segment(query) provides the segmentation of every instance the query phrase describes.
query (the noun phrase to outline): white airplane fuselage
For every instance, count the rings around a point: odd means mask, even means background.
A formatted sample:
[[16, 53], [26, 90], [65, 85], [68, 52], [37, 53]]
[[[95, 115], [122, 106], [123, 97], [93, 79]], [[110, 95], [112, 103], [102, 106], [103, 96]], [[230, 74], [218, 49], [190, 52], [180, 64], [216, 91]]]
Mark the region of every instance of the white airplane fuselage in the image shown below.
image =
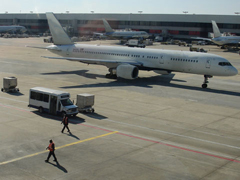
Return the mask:
[[23, 26], [0, 26], [0, 33], [13, 32], [19, 31], [21, 32], [25, 32], [28, 30]]
[[240, 36], [220, 36], [222, 37], [217, 37], [212, 39], [212, 41], [218, 45], [222, 45], [220, 46], [224, 45], [233, 44], [240, 45], [239, 42], [240, 44]]
[[106, 66], [113, 69], [117, 67], [123, 60], [123, 63], [127, 61], [130, 62], [137, 62], [142, 65], [137, 67], [140, 70], [154, 70], [155, 72], [159, 72], [159, 74], [167, 74], [173, 71], [180, 72], [213, 76], [232, 76], [238, 73], [237, 69], [230, 64], [229, 61], [222, 57], [214, 54], [194, 52], [168, 50], [146, 49], [120, 47], [92, 45], [78, 44], [74, 44], [72, 45], [52, 45], [47, 47], [47, 49], [54, 53], [64, 57], [70, 57], [91, 59], [108, 60], [117, 60], [119, 64], [108, 63], [104, 62], [92, 63]]

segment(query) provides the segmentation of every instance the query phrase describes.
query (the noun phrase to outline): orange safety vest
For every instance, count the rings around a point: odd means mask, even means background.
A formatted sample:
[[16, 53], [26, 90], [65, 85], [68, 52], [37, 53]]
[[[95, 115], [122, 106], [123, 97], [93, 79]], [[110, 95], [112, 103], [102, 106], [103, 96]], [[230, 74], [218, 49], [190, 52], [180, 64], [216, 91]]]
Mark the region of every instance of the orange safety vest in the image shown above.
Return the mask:
[[54, 151], [54, 148], [53, 150], [52, 145], [55, 143], [50, 143], [48, 147], [49, 151]]
[[68, 117], [65, 117], [64, 120], [64, 124], [67, 125], [68, 123]]

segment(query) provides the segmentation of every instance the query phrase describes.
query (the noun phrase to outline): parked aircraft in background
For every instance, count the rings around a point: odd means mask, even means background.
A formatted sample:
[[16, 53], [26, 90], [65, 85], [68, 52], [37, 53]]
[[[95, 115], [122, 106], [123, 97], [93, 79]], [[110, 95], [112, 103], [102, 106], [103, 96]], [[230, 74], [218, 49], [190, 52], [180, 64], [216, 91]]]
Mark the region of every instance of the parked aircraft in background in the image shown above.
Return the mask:
[[12, 25], [10, 26], [0, 26], [0, 33], [6, 33], [10, 32], [15, 33], [23, 33], [27, 31], [27, 30], [24, 26], [20, 26]]
[[222, 46], [222, 48], [226, 47], [227, 46], [233, 46], [238, 47], [240, 44], [240, 36], [222, 36], [222, 34], [221, 34], [217, 25], [215, 21], [212, 21], [212, 26], [214, 34], [214, 38], [211, 40], [216, 44]]
[[[53, 37], [54, 45], [42, 48], [40, 49], [46, 49], [62, 57], [46, 57], [44, 58], [57, 59], [64, 59], [72, 61], [76, 61], [88, 64], [93, 64], [106, 66], [109, 70], [110, 74], [105, 75], [110, 78], [118, 77], [128, 79], [136, 79], [138, 76], [139, 70], [145, 70], [149, 71], [151, 70], [159, 74], [169, 74], [174, 71], [179, 72], [204, 75], [204, 83], [202, 84], [202, 88], [207, 88], [208, 78], [215, 76], [232, 76], [238, 74], [238, 72], [236, 68], [232, 66], [228, 60], [220, 56], [211, 54], [183, 51], [153, 49], [145, 49], [110, 46], [95, 45], [75, 44], [72, 42], [56, 18], [53, 13], [47, 13], [46, 16], [48, 20], [49, 27]], [[32, 47], [36, 49], [40, 47]]]
[[109, 24], [104, 18], [103, 21], [105, 29], [105, 35], [108, 36], [118, 39], [128, 39], [137, 38], [141, 38], [145, 39], [149, 37], [149, 34], [147, 32], [143, 31], [114, 31]]

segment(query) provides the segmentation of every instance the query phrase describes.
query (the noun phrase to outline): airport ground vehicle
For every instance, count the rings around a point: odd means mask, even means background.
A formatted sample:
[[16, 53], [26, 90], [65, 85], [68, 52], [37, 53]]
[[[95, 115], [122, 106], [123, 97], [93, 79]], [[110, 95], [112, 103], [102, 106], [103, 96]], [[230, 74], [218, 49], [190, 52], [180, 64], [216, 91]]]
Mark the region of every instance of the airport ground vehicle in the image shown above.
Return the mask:
[[47, 112], [55, 115], [59, 114], [63, 116], [64, 115], [71, 115], [76, 116], [78, 113], [78, 107], [75, 105], [73, 103], [69, 98], [70, 98], [70, 94], [67, 92], [41, 87], [35, 87], [30, 89], [29, 96], [29, 107], [36, 108], [38, 109], [40, 113]]
[[45, 38], [44, 41], [46, 43], [53, 43], [53, 38], [51, 37], [47, 38]]
[[198, 40], [197, 45], [205, 45], [207, 44], [203, 41], [199, 41]]
[[128, 42], [124, 45], [127, 45], [129, 47], [136, 47], [145, 48], [145, 44], [140, 43], [139, 40], [135, 39], [132, 39], [128, 40]]
[[76, 104], [78, 107], [78, 111], [81, 112], [85, 113], [90, 112], [94, 113], [93, 112], [95, 111], [93, 107], [92, 107], [94, 104], [94, 95], [85, 93], [83, 94], [78, 94], [77, 96], [77, 100]]
[[1, 88], [2, 93], [3, 91], [8, 92], [18, 92], [19, 90], [19, 88], [16, 88], [17, 84], [17, 78], [15, 77], [4, 77], [3, 80], [3, 88]]
[[154, 41], [157, 42], [162, 42], [163, 41], [163, 37], [159, 36], [155, 37]]
[[162, 45], [170, 45], [172, 43], [167, 41], [165, 42], [161, 42]]
[[207, 50], [203, 49], [204, 48], [192, 47], [191, 45], [190, 50], [191, 51], [202, 52], [207, 53]]
[[187, 43], [183, 41], [182, 41], [177, 44], [180, 46], [187, 46]]

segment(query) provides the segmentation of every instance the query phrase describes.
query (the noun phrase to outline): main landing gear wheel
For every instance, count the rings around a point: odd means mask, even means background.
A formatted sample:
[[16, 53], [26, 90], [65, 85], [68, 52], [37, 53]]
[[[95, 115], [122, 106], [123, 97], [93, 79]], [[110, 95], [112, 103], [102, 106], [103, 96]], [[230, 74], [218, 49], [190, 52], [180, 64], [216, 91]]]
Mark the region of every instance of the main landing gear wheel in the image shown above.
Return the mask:
[[115, 74], [114, 74], [108, 73], [110, 74], [106, 74], [105, 77], [111, 79], [117, 79], [117, 75]]
[[111, 73], [105, 75], [107, 76], [104, 77], [111, 79], [117, 79], [116, 70], [117, 69], [109, 68], [109, 72]]
[[208, 85], [206, 84], [209, 83], [208, 78], [212, 78], [212, 76], [206, 75], [204, 75], [204, 81], [202, 85], [202, 88], [207, 88]]

